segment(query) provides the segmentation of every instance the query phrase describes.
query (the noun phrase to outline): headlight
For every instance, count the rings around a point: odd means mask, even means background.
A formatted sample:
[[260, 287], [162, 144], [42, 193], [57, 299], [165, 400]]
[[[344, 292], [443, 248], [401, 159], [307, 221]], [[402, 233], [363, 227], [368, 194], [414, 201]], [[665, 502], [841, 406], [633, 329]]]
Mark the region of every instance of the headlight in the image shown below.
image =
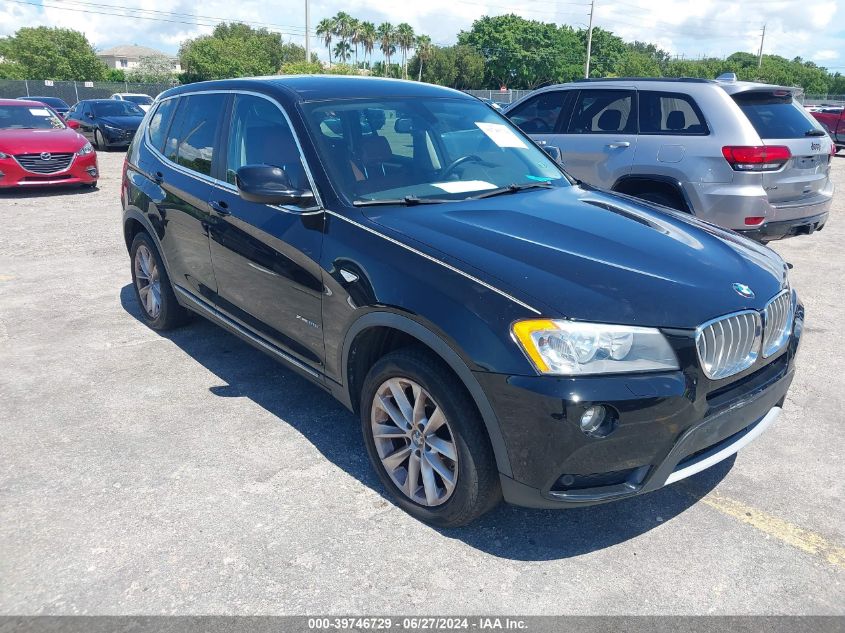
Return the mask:
[[89, 154], [91, 154], [94, 150], [91, 144], [87, 143], [75, 153], [79, 156], [83, 156]]
[[11, 157], [11, 156], [2, 152], [0, 152], [0, 159], [6, 159]]
[[114, 126], [106, 124], [104, 124], [104, 128], [110, 132], [119, 133], [123, 131], [121, 128]]
[[673, 350], [661, 333], [653, 328], [574, 322], [562, 320], [528, 320], [515, 323], [512, 330], [514, 337], [540, 373], [562, 375], [580, 375], [653, 371], [668, 371], [680, 369]]

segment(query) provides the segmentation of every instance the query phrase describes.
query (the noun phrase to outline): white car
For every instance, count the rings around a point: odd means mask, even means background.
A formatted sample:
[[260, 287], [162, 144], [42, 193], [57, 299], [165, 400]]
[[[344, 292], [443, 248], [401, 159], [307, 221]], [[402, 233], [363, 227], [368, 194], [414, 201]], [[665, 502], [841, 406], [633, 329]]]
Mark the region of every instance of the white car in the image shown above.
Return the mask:
[[144, 112], [148, 111], [153, 103], [153, 98], [148, 95], [139, 93], [116, 93], [111, 95], [110, 99], [128, 101], [134, 103], [140, 107]]

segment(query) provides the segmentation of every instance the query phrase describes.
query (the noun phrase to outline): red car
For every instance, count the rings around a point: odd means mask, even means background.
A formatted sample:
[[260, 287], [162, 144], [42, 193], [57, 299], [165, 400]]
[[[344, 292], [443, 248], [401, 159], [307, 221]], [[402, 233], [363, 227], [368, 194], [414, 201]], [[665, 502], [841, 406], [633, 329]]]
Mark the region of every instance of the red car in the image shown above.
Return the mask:
[[27, 186], [41, 186], [77, 184], [94, 187], [99, 175], [96, 153], [88, 141], [68, 125], [50, 108], [39, 102], [0, 99], [0, 189]]
[[845, 108], [839, 107], [825, 107], [812, 110], [810, 114], [820, 122], [829, 134], [835, 143], [837, 152], [845, 148]]

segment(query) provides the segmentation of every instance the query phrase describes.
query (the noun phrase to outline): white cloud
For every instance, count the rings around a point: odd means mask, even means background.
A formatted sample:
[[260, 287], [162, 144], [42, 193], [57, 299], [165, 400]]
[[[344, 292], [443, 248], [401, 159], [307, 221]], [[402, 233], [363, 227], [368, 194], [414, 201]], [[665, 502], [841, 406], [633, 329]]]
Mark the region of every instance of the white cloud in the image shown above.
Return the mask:
[[[767, 25], [764, 51], [790, 58], [799, 56], [835, 67], [845, 66], [844, 33], [835, 33], [835, 25], [842, 25], [842, 0], [802, 0], [798, 11], [795, 0], [770, 0], [761, 3], [730, 0], [602, 0], [597, 3], [594, 24], [611, 30], [626, 39], [652, 42], [674, 54], [695, 57], [702, 55], [725, 56], [737, 50], [757, 52], [762, 24]], [[0, 4], [0, 35], [10, 34], [24, 25], [66, 26], [82, 30], [99, 49], [131, 42], [175, 53], [182, 39], [210, 32], [215, 19], [247, 20], [263, 24], [303, 44], [304, 0], [280, 0], [274, 4], [261, 0], [243, 0], [235, 5], [227, 0], [207, 0], [200, 5], [190, 0], [128, 0], [124, 5], [162, 13], [147, 13], [164, 21], [76, 12], [56, 7], [56, 0], [43, 0], [55, 6], [41, 8], [9, 2]], [[552, 0], [548, 2], [518, 3], [493, 0], [432, 0], [398, 3], [381, 0], [348, 0], [342, 4], [325, 0], [311, 0], [312, 29], [321, 18], [343, 11], [372, 22], [409, 22], [417, 31], [428, 33], [437, 44], [452, 44], [459, 30], [469, 28], [474, 20], [485, 14], [517, 13], [527, 18], [586, 27], [590, 0]], [[325, 57], [325, 49], [314, 36], [311, 47]], [[105, 12], [121, 13], [117, 0], [103, 0], [116, 7]], [[92, 7], [67, 4], [78, 9]]]

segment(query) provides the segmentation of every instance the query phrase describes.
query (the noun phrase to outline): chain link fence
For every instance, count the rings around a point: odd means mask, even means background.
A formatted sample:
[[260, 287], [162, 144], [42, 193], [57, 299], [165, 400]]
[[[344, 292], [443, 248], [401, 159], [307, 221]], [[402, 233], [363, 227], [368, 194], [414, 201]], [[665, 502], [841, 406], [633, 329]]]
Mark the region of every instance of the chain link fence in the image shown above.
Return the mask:
[[106, 82], [49, 81], [39, 80], [0, 80], [0, 98], [14, 98], [32, 96], [57, 97], [72, 105], [81, 100], [87, 99], [108, 98], [115, 93], [137, 93], [146, 94], [154, 98], [161, 92], [176, 84], [160, 83]]
[[480, 98], [487, 99], [498, 103], [509, 104], [519, 100], [519, 99], [533, 91], [529, 90], [508, 90], [504, 91], [498, 90], [465, 90], [464, 92]]

